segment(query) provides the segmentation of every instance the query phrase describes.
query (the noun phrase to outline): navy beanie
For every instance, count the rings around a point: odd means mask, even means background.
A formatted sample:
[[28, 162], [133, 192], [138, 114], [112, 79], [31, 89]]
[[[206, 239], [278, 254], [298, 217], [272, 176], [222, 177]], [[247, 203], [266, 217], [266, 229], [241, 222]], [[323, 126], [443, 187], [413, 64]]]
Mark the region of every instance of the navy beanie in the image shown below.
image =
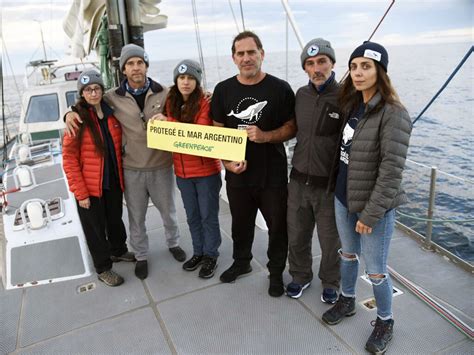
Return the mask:
[[382, 68], [387, 72], [388, 63], [389, 61], [388, 54], [385, 48], [381, 45], [375, 42], [365, 41], [364, 43], [356, 48], [351, 55], [348, 63], [349, 67], [352, 60], [358, 57], [363, 57], [371, 59], [379, 63]]

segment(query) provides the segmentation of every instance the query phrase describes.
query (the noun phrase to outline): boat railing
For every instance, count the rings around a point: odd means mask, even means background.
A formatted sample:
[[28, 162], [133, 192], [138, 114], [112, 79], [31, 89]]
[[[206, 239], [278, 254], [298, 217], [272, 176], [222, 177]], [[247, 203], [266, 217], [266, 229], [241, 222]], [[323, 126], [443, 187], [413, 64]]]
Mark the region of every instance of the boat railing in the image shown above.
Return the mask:
[[468, 251], [471, 247], [472, 240], [469, 235], [473, 233], [474, 227], [473, 205], [474, 201], [474, 181], [448, 173], [433, 166], [429, 166], [407, 159], [404, 175], [404, 188], [407, 193], [409, 202], [399, 207], [397, 211], [397, 224], [410, 235], [421, 241], [423, 249], [440, 253], [470, 272], [474, 272], [473, 264], [463, 259], [463, 250]]

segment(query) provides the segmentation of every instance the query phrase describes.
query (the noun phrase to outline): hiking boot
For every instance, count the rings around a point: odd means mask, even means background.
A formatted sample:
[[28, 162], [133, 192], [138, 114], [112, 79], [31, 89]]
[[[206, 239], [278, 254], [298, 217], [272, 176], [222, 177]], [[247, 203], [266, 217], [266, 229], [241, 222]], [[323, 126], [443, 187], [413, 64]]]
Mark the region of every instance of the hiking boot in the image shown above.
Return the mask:
[[115, 256], [111, 255], [110, 258], [112, 262], [118, 262], [123, 261], [128, 262], [132, 262], [136, 261], [134, 253], [128, 251], [123, 254], [119, 256]]
[[323, 314], [322, 319], [325, 322], [330, 325], [334, 325], [339, 323], [344, 317], [348, 317], [353, 315], [356, 313], [355, 306], [355, 298], [350, 297], [346, 297], [341, 294], [334, 306]]
[[147, 278], [148, 274], [148, 267], [147, 260], [141, 260], [136, 262], [135, 270], [135, 274], [139, 279], [143, 280]]
[[303, 291], [311, 285], [311, 283], [309, 282], [304, 284], [300, 284], [293, 282], [292, 282], [287, 285], [286, 290], [286, 294], [287, 296], [292, 298], [297, 299], [302, 296]]
[[186, 260], [186, 254], [184, 250], [181, 247], [177, 246], [176, 247], [170, 248], [169, 249], [169, 250], [173, 256], [177, 261], [182, 262]]
[[321, 301], [328, 304], [335, 304], [338, 298], [338, 294], [336, 290], [331, 288], [324, 288], [322, 293], [321, 296]]
[[99, 280], [103, 282], [107, 285], [113, 287], [121, 285], [124, 281], [124, 279], [119, 275], [113, 271], [111, 270], [107, 270], [97, 275]]
[[279, 275], [271, 275], [269, 276], [270, 280], [268, 292], [269, 295], [273, 297], [279, 297], [283, 295], [284, 291], [284, 289], [282, 276], [281, 274]]
[[252, 268], [250, 264], [244, 265], [238, 265], [234, 262], [231, 267], [222, 273], [220, 277], [220, 281], [224, 283], [230, 283], [235, 282], [236, 278], [244, 274], [250, 273], [252, 270]]
[[393, 335], [393, 329], [394, 321], [393, 319], [383, 320], [378, 317], [376, 320], [370, 323], [375, 327], [367, 342], [364, 348], [369, 352], [373, 354], [381, 354], [385, 353], [387, 346]]
[[204, 278], [209, 278], [213, 277], [214, 274], [217, 267], [217, 258], [208, 256], [204, 256], [203, 259], [202, 264], [203, 264], [199, 272], [199, 277]]
[[187, 261], [183, 264], [183, 269], [187, 271], [193, 271], [197, 269], [203, 262], [203, 256], [201, 255], [193, 255], [192, 258]]

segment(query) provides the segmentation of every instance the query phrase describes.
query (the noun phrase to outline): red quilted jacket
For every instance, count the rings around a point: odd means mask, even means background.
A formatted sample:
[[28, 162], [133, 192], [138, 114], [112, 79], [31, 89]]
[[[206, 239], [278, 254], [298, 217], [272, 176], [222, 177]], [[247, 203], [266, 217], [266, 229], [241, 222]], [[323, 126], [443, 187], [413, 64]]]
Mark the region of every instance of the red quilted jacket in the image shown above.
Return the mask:
[[[192, 155], [177, 153], [173, 153], [173, 160], [175, 173], [178, 177], [185, 178], [204, 177], [213, 175], [219, 173], [221, 170], [221, 165], [220, 160], [216, 159]], [[200, 109], [195, 118], [194, 124], [207, 125], [213, 125], [212, 119], [210, 117], [210, 104], [203, 98], [201, 98], [200, 105]], [[177, 122], [175, 118], [168, 116], [168, 121]], [[168, 107], [167, 111], [170, 111]]]
[[[76, 137], [72, 137], [65, 135], [63, 139], [63, 148], [62, 152], [63, 158], [63, 168], [66, 174], [70, 190], [79, 201], [88, 198], [89, 196], [102, 197], [102, 185], [104, 162], [104, 157], [97, 153], [95, 147], [92, 135], [89, 128], [85, 128], [83, 134], [81, 143]], [[117, 161], [121, 188], [124, 189], [121, 152], [122, 140], [122, 132], [121, 125], [113, 115], [109, 115], [107, 123], [114, 145]], [[90, 118], [82, 118], [85, 119], [93, 119], [100, 134], [101, 132], [98, 121], [98, 117], [92, 108], [90, 108]]]

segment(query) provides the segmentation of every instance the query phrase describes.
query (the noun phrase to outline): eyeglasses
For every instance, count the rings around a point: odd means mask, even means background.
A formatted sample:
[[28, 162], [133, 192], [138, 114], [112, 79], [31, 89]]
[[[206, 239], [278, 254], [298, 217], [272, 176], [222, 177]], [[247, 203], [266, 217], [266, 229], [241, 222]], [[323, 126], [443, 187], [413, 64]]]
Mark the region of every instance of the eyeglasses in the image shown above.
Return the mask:
[[82, 91], [90, 95], [91, 94], [94, 92], [94, 93], [98, 94], [102, 93], [102, 87], [98, 86], [94, 87], [87, 87]]

